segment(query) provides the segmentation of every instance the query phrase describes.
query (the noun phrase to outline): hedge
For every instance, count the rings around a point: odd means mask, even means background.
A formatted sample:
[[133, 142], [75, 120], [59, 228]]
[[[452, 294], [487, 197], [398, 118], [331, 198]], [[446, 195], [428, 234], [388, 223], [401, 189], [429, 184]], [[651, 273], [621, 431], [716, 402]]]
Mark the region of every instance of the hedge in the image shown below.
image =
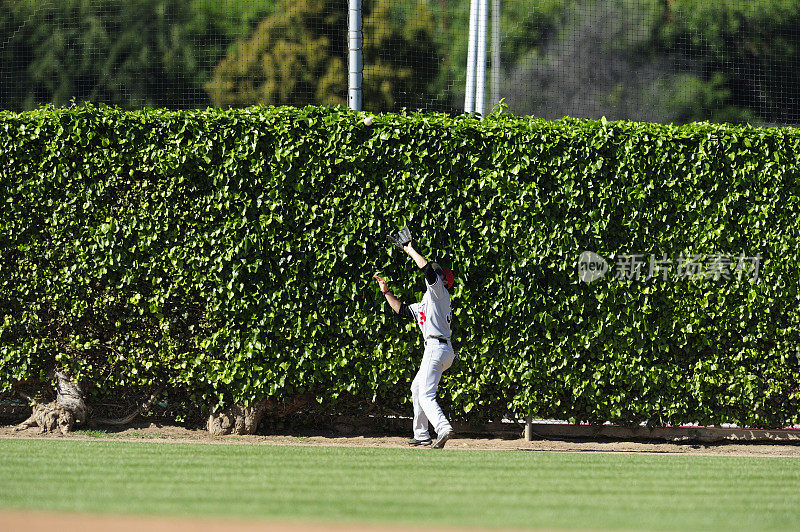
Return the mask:
[[[382, 274], [402, 300], [421, 298], [425, 281], [408, 257], [390, 249], [384, 235], [407, 222], [423, 255], [452, 266], [458, 280], [453, 292], [456, 347], [461, 356], [439, 387], [447, 411], [454, 420], [484, 420], [527, 415], [575, 421], [664, 424], [694, 423], [776, 427], [798, 423], [799, 281], [800, 133], [792, 129], [702, 124], [680, 126], [567, 119], [552, 122], [497, 112], [484, 119], [407, 112], [375, 116], [374, 126], [363, 125], [364, 114], [340, 108], [252, 108], [236, 110], [136, 111], [87, 105], [0, 114], [0, 394], [11, 394], [17, 386], [45, 385], [47, 368], [62, 367], [82, 383], [90, 404], [163, 383], [191, 409], [312, 394], [323, 408], [360, 404], [410, 411], [409, 388], [423, 350], [417, 330], [392, 315], [371, 275]], [[588, 250], [609, 262], [608, 274], [588, 284], [580, 279], [577, 261]], [[639, 279], [622, 277], [622, 261], [638, 254], [645, 261]], [[646, 274], [657, 257], [673, 277]], [[679, 275], [686, 257], [694, 257], [698, 275]], [[758, 258], [759, 271], [737, 268], [742, 257]], [[736, 259], [715, 279], [712, 264]]]

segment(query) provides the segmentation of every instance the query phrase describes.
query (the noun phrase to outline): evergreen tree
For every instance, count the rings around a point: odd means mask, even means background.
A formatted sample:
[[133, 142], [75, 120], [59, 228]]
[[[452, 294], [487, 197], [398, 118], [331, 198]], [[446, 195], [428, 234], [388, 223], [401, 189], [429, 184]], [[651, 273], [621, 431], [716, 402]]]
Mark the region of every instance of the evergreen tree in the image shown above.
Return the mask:
[[[262, 21], [249, 38], [238, 43], [234, 51], [221, 61], [206, 87], [213, 103], [222, 106], [246, 106], [255, 104], [303, 106], [309, 104], [337, 105], [347, 103], [347, 8], [343, 0], [280, 0], [273, 14]], [[430, 97], [429, 86], [438, 73], [440, 61], [433, 37], [434, 25], [433, 16], [422, 2], [408, 16], [393, 10], [389, 0], [378, 0], [377, 4], [368, 1], [364, 3], [363, 27], [364, 31], [364, 107], [373, 111], [397, 110], [402, 107], [417, 107]]]

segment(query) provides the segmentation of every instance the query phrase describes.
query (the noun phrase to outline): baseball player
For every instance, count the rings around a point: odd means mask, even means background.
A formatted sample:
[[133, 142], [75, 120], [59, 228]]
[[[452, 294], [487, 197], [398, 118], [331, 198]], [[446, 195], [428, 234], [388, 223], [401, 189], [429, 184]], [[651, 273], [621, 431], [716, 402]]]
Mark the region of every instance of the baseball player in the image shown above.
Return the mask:
[[[407, 242], [401, 242], [402, 248], [415, 262], [425, 275], [426, 289], [425, 294], [420, 302], [408, 305], [398, 300], [381, 277], [374, 275], [384, 296], [394, 312], [403, 318], [414, 320], [422, 332], [425, 347], [422, 361], [411, 387], [414, 411], [413, 436], [408, 443], [412, 446], [432, 445], [436, 449], [443, 448], [445, 444], [455, 433], [436, 400], [436, 392], [443, 372], [449, 368], [456, 356], [451, 343], [451, 304], [449, 291], [454, 283], [454, 278], [451, 270], [429, 262], [412, 247], [409, 234]], [[433, 424], [438, 439], [433, 443], [429, 432], [429, 423]]]

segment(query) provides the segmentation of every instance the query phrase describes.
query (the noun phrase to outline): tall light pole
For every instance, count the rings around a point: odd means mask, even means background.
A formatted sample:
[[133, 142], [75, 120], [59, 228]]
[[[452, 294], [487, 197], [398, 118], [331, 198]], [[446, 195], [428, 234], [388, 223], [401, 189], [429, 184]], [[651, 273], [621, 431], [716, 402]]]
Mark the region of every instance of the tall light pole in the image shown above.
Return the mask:
[[485, 92], [486, 70], [488, 26], [488, 12], [489, 0], [480, 0], [478, 19], [478, 34], [477, 53], [476, 76], [476, 86], [475, 111], [483, 117], [485, 114]]
[[465, 101], [464, 112], [471, 113], [475, 111], [475, 85], [478, 23], [478, 3], [482, 0], [471, 0], [470, 5], [469, 34], [466, 73]]
[[349, 12], [348, 21], [348, 61], [349, 65], [348, 88], [348, 107], [357, 111], [362, 111], [362, 103], [363, 93], [362, 89], [363, 75], [363, 68], [362, 49], [363, 45], [362, 30], [362, 11], [361, 0], [348, 0], [348, 8]]
[[[486, 79], [489, 6], [489, 0], [471, 0], [470, 7], [470, 21], [466, 75], [465, 100], [465, 113], [478, 113], [482, 116], [486, 114]], [[499, 17], [499, 0], [493, 0], [492, 15], [492, 74], [493, 78], [492, 89], [492, 100], [499, 100], [499, 45], [499, 28], [500, 24]]]

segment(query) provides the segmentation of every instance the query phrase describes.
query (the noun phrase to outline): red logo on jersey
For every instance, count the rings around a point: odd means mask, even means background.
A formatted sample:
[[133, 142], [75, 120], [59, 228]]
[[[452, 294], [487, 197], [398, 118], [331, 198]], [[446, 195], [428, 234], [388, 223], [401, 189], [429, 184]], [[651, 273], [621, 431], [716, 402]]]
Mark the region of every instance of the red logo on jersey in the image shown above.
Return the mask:
[[427, 318], [424, 312], [420, 312], [420, 324], [421, 326], [425, 324]]

